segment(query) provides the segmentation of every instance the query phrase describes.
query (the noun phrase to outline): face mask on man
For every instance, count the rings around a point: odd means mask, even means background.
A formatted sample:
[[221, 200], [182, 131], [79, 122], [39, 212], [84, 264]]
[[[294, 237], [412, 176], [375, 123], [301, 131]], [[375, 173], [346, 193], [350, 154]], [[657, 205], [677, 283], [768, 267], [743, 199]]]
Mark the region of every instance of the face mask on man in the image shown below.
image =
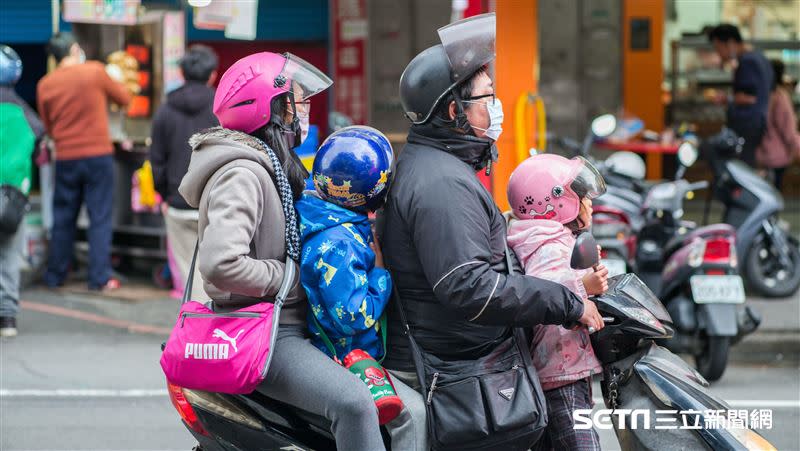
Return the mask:
[[473, 129], [484, 131], [485, 136], [495, 141], [497, 141], [502, 132], [502, 126], [504, 115], [501, 101], [497, 98], [493, 98], [495, 99], [486, 103], [481, 102], [463, 101], [466, 103], [479, 103], [485, 105], [488, 111], [490, 119], [488, 128], [483, 128], [470, 124]]

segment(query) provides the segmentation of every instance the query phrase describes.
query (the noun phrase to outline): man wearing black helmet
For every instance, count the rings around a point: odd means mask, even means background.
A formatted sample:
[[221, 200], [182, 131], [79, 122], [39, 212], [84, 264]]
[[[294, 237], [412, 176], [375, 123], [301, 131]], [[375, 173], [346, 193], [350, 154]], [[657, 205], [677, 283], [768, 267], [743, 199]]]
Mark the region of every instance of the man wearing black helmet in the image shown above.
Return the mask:
[[[506, 222], [491, 196], [474, 175], [476, 171], [490, 168], [497, 155], [495, 143], [502, 129], [502, 105], [495, 96], [493, 84], [486, 67], [494, 58], [495, 16], [484, 15], [439, 29], [442, 44], [424, 50], [409, 63], [400, 79], [400, 96], [406, 115], [412, 122], [405, 147], [398, 157], [395, 180], [390, 190], [383, 215], [381, 240], [387, 266], [391, 270], [411, 333], [422, 351], [444, 361], [476, 360], [487, 355], [508, 339], [512, 327], [529, 327], [539, 324], [563, 324], [579, 322], [599, 330], [604, 324], [593, 303], [586, 304], [562, 285], [520, 274], [509, 274], [505, 256]], [[394, 301], [389, 314], [387, 368], [394, 370], [396, 377], [418, 387], [413, 356], [401, 319], [398, 303]]]

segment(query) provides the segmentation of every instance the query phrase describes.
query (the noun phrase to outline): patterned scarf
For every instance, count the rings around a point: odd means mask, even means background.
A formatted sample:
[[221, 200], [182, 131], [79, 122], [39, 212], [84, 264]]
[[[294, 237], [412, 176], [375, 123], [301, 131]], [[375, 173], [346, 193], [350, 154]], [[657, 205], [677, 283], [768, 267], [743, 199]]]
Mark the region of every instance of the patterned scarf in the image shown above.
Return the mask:
[[285, 235], [287, 253], [294, 261], [299, 262], [301, 249], [300, 243], [297, 214], [294, 206], [292, 190], [289, 182], [281, 163], [271, 148], [260, 139], [255, 138], [271, 161], [281, 200], [282, 207], [286, 222]]

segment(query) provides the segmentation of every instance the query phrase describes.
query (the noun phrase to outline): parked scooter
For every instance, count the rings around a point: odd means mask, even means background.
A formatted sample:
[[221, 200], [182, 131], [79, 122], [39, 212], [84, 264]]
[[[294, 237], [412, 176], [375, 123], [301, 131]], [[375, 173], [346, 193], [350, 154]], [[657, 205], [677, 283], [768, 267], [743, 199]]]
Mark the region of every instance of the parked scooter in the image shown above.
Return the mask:
[[[770, 184], [757, 175], [753, 169], [736, 158], [741, 149], [743, 142], [732, 130], [726, 129], [701, 144], [704, 156], [709, 162], [714, 174], [713, 195], [725, 205], [723, 221], [737, 229], [737, 251], [742, 265], [742, 272], [749, 286], [766, 297], [787, 297], [797, 293], [800, 283], [800, 243], [779, 225], [778, 216], [784, 206], [782, 195]], [[710, 197], [706, 206], [705, 222], [707, 222], [710, 203]]]
[[698, 228], [694, 223], [683, 220], [683, 200], [694, 198], [694, 191], [709, 187], [706, 181], [691, 183], [681, 178], [685, 172], [697, 159], [697, 149], [689, 142], [681, 145], [678, 154], [679, 166], [675, 181], [658, 184], [649, 191], [644, 202], [645, 226], [638, 232], [637, 273], [645, 283], [664, 303], [674, 321], [677, 333], [665, 345], [674, 352], [690, 353], [695, 356], [697, 369], [707, 380], [714, 381], [721, 377], [727, 365], [729, 348], [758, 327], [761, 317], [748, 306], [739, 314], [737, 306], [745, 303], [744, 284], [738, 272], [735, 229], [728, 224], [715, 224]]
[[556, 138], [556, 144], [571, 153], [591, 161], [605, 179], [607, 192], [593, 201], [594, 206], [592, 233], [603, 249], [601, 257], [603, 265], [607, 267], [611, 276], [634, 270], [634, 254], [636, 247], [636, 238], [635, 231], [642, 227], [641, 207], [644, 198], [642, 194], [650, 187], [644, 180], [646, 166], [639, 156], [631, 152], [615, 152], [608, 160], [597, 160], [590, 153], [592, 143], [597, 139], [605, 138], [611, 135], [617, 127], [617, 120], [611, 113], [595, 117], [582, 143], [566, 137]]
[[[593, 349], [603, 366], [602, 393], [606, 407], [614, 410], [610, 417], [622, 450], [776, 450], [774, 446], [752, 429], [730, 429], [726, 421], [721, 428], [708, 427], [710, 411], [726, 414], [731, 408], [726, 402], [708, 391], [708, 382], [682, 360], [666, 349], [657, 345], [655, 340], [669, 338], [673, 332], [672, 319], [658, 299], [635, 274], [626, 274], [609, 278], [609, 290], [604, 294], [593, 298], [606, 324], [605, 328], [591, 335]], [[577, 240], [572, 258], [572, 267], [578, 269], [591, 268], [598, 260], [595, 241], [590, 234], [582, 234]], [[675, 429], [666, 429], [655, 426], [669, 420]], [[694, 429], [680, 428], [680, 425], [693, 425]]]

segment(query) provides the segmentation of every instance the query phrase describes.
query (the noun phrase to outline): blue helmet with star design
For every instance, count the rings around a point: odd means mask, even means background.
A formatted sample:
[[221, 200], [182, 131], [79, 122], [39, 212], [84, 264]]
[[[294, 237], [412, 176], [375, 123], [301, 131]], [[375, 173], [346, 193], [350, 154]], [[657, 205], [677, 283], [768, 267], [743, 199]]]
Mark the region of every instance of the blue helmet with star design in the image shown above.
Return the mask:
[[322, 199], [348, 209], [360, 212], [374, 211], [383, 204], [392, 176], [393, 150], [387, 137], [378, 130], [367, 126], [357, 125], [340, 129], [329, 136], [320, 147], [315, 157], [312, 171], [312, 175], [316, 191]]

